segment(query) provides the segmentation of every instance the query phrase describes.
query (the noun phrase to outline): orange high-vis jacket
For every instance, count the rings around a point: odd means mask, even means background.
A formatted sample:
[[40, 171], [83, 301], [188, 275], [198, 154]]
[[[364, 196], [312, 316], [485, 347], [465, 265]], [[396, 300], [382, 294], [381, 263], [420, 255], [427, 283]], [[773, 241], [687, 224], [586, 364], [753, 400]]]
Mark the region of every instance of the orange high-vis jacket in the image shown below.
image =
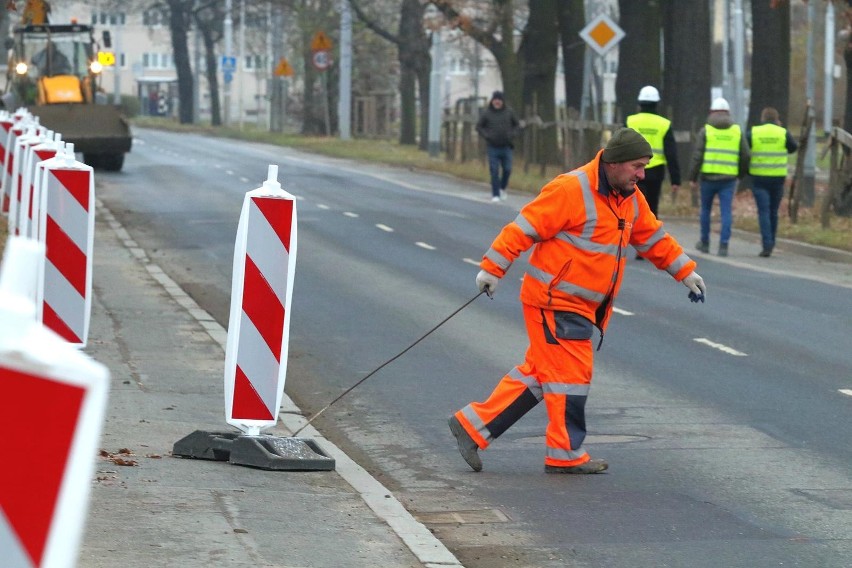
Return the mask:
[[520, 297], [523, 303], [549, 310], [575, 312], [589, 319], [604, 333], [614, 300], [618, 292], [626, 261], [625, 246], [632, 245], [659, 269], [666, 271], [679, 282], [694, 270], [696, 263], [687, 256], [680, 245], [663, 229], [662, 224], [651, 211], [642, 193], [635, 188], [631, 195], [625, 196], [599, 188], [601, 150], [592, 161], [574, 171], [560, 175], [546, 185], [535, 199], [522, 208], [516, 219], [505, 226], [495, 239], [480, 264], [481, 268], [499, 277], [503, 277], [511, 265], [525, 250], [534, 247], [529, 259], [529, 266], [523, 279]]

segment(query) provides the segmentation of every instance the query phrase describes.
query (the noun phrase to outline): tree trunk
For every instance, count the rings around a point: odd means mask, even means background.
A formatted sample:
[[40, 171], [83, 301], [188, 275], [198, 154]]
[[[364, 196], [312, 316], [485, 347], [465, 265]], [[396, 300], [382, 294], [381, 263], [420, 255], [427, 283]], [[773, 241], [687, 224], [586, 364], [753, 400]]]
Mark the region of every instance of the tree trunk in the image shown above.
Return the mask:
[[749, 125], [758, 124], [762, 109], [768, 106], [777, 109], [783, 123], [787, 123], [786, 116], [789, 106], [790, 58], [790, 6], [788, 2], [781, 2], [772, 7], [767, 3], [752, 1], [753, 40], [751, 74], [751, 90], [748, 121]]
[[418, 67], [416, 71], [418, 78], [418, 84], [420, 104], [420, 125], [419, 129], [420, 133], [418, 148], [424, 151], [428, 150], [429, 121], [430, 103], [429, 105], [431, 84], [431, 57], [430, 55], [428, 65]]
[[533, 153], [539, 163], [560, 163], [555, 126], [555, 77], [558, 53], [557, 0], [540, 0], [530, 4], [530, 11], [520, 48], [523, 73], [523, 108], [519, 109], [523, 115], [527, 116], [527, 109], [532, 109], [543, 122], [552, 125], [538, 130], [537, 145]]
[[[416, 79], [420, 86], [420, 92], [423, 92], [422, 76], [426, 77], [427, 94], [431, 69], [430, 40], [424, 29], [423, 20], [425, 5], [418, 0], [402, 0], [401, 5], [398, 39], [399, 59], [402, 74], [408, 73], [410, 79]], [[405, 122], [401, 123], [400, 144], [416, 144], [416, 127], [417, 119], [416, 108], [411, 108]], [[400, 94], [411, 101], [412, 107], [417, 107], [414, 99], [415, 93], [415, 85], [413, 80], [406, 87], [408, 93], [402, 94], [403, 78], [400, 77]], [[420, 114], [420, 123], [428, 126], [429, 107], [428, 98], [424, 101], [421, 97]], [[420, 148], [426, 150], [428, 145], [428, 134], [421, 137]], [[403, 131], [408, 135], [403, 140]]]
[[194, 119], [194, 83], [188, 46], [187, 34], [190, 24], [190, 8], [194, 2], [183, 0], [168, 0], [170, 34], [177, 75], [179, 107], [179, 120], [181, 124], [191, 124]]
[[672, 120], [676, 139], [681, 138], [678, 144], [678, 161], [688, 167], [692, 143], [685, 141], [677, 134], [695, 132], [705, 123], [710, 103], [711, 78], [710, 33], [710, 14], [708, 2], [684, 2], [680, 0], [663, 0], [664, 58], [664, 68], [661, 112]]
[[616, 92], [616, 118], [623, 122], [627, 116], [636, 112], [636, 103], [639, 90], [647, 84], [661, 89], [661, 69], [660, 44], [661, 28], [661, 0], [619, 0], [620, 20], [619, 25], [625, 32], [625, 36], [619, 44], [619, 60], [618, 73], [615, 86]]
[[560, 0], [558, 4], [558, 11], [557, 15], [562, 49], [565, 98], [566, 107], [579, 110], [582, 104], [584, 63], [586, 48], [586, 43], [579, 37], [579, 33], [585, 25], [585, 19], [584, 0]]
[[222, 123], [217, 68], [217, 55], [215, 49], [215, 43], [209, 31], [202, 30], [202, 42], [204, 46], [205, 56], [205, 74], [207, 78], [210, 93], [211, 111], [211, 126], [220, 126]]

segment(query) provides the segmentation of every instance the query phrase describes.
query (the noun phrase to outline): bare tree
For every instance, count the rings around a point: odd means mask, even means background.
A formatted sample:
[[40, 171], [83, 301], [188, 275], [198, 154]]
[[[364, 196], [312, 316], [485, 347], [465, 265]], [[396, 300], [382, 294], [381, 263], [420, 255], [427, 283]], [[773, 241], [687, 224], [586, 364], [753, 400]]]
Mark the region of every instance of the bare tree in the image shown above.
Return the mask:
[[619, 0], [620, 21], [619, 25], [625, 31], [625, 35], [619, 46], [619, 65], [615, 88], [616, 92], [616, 114], [622, 119], [636, 111], [636, 100], [639, 90], [646, 85], [651, 85], [661, 89], [662, 72], [660, 50], [661, 24], [661, 0]]
[[[193, 0], [165, 0], [165, 7], [168, 11], [170, 31], [174, 63], [176, 67], [179, 104], [179, 121], [183, 124], [192, 123], [194, 118], [194, 82], [188, 45], [188, 32], [191, 27]], [[163, 9], [163, 4], [158, 2], [152, 4], [150, 9]]]
[[579, 37], [579, 33], [585, 25], [585, 12], [583, 0], [559, 0], [558, 5], [558, 14], [557, 14], [563, 60], [563, 71], [565, 87], [565, 98], [566, 106], [580, 110], [582, 101], [584, 65], [586, 43]]
[[530, 3], [530, 11], [519, 50], [522, 61], [523, 77], [523, 100], [525, 117], [528, 109], [534, 109], [537, 114], [549, 127], [540, 130], [536, 151], [537, 155], [546, 162], [559, 163], [559, 159], [555, 123], [555, 80], [557, 64], [559, 35], [558, 24], [558, 0], [538, 0]]
[[790, 57], [791, 44], [790, 35], [790, 6], [788, 1], [779, 2], [774, 0], [770, 2], [752, 1], [751, 6], [753, 37], [751, 73], [751, 88], [748, 124], [756, 124], [759, 120], [762, 109], [767, 106], [776, 107], [785, 123], [789, 105]]
[[200, 35], [204, 49], [205, 74], [209, 89], [211, 105], [211, 125], [216, 126], [222, 125], [222, 114], [221, 110], [216, 47], [224, 35], [224, 2], [217, 0], [209, 0], [202, 2], [197, 2], [192, 14], [197, 30]]
[[425, 150], [428, 144], [428, 128], [431, 57], [429, 50], [430, 41], [423, 27], [423, 18], [425, 7], [419, 0], [401, 0], [397, 33], [390, 32], [388, 27], [381, 24], [378, 17], [374, 15], [368, 15], [357, 0], [348, 0], [357, 16], [369, 29], [397, 47], [397, 55], [400, 66], [399, 91], [400, 97], [400, 144], [417, 144], [416, 124], [417, 120], [416, 88], [419, 88], [420, 102], [420, 149]]

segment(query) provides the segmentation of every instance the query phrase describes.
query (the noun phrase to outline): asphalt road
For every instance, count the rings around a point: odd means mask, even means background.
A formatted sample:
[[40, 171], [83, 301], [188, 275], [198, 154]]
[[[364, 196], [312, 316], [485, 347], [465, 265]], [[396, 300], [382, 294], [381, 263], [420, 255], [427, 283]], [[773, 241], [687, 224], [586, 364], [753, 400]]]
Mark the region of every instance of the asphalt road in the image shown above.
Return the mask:
[[[526, 344], [517, 296], [523, 266], [521, 261], [501, 283], [494, 301], [481, 297], [418, 345], [340, 401], [315, 422], [316, 427], [376, 477], [469, 568], [521, 566], [750, 566], [849, 567], [852, 556], [852, 379], [852, 271], [848, 265], [809, 259], [781, 250], [769, 259], [757, 259], [758, 245], [736, 241], [730, 259], [694, 254], [709, 288], [707, 304], [690, 304], [684, 287], [646, 263], [631, 261], [612, 324], [596, 360], [594, 385], [587, 410], [589, 452], [610, 461], [610, 472], [596, 476], [546, 476], [543, 471], [544, 407], [535, 408], [483, 454], [484, 472], [475, 475], [460, 458], [446, 426], [446, 417], [469, 401], [484, 399], [501, 375], [522, 359]], [[99, 175], [99, 197], [149, 257], [221, 324], [227, 327], [234, 240], [243, 194], [263, 182], [269, 163], [279, 165], [279, 182], [299, 199], [299, 247], [292, 313], [287, 394], [310, 415], [365, 375], [410, 345], [474, 295], [475, 265], [499, 229], [515, 216], [524, 199], [516, 195], [500, 205], [488, 203], [488, 188], [444, 177], [312, 156], [277, 147], [140, 129], [123, 173]], [[698, 234], [693, 224], [672, 222], [669, 230], [690, 249]]]

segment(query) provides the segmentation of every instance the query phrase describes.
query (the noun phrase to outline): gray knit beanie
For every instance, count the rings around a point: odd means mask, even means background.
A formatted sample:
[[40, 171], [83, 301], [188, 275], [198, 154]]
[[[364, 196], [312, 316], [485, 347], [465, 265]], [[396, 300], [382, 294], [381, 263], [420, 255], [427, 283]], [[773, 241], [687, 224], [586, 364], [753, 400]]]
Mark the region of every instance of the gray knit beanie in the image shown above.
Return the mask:
[[643, 157], [651, 157], [653, 154], [651, 146], [641, 134], [630, 128], [624, 128], [620, 129], [613, 134], [606, 146], [602, 155], [602, 161], [609, 163], [616, 163], [629, 161]]

